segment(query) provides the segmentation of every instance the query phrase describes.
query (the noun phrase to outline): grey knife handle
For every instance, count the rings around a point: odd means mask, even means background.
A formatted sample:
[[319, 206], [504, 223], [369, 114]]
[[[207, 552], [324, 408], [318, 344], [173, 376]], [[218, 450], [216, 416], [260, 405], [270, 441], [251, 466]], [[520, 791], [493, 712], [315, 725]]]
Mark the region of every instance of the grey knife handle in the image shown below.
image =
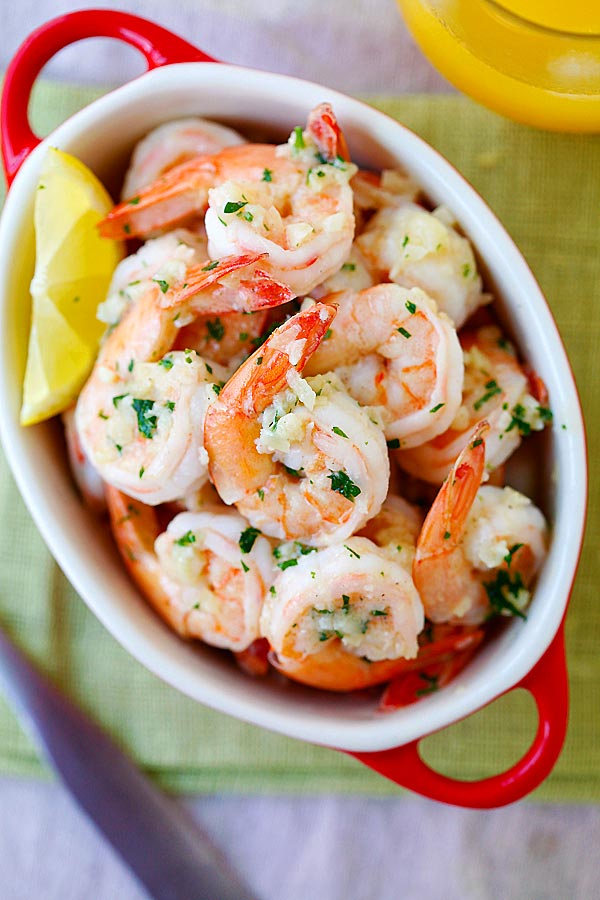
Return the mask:
[[24, 725], [75, 798], [155, 900], [257, 900], [256, 896], [244, 886], [212, 843], [179, 805], [157, 789], [117, 747], [107, 735], [42, 676], [0, 631], [0, 684], [19, 713]]

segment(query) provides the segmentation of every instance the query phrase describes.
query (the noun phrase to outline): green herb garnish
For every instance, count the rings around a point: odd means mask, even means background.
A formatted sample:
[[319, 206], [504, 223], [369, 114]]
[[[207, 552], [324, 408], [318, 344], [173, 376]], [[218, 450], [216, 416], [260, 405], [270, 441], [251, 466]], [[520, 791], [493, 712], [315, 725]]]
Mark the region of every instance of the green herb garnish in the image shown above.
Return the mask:
[[259, 529], [249, 526], [241, 534], [239, 540], [239, 546], [243, 553], [248, 553], [251, 551], [256, 539], [261, 533]]
[[132, 405], [137, 415], [138, 427], [139, 432], [146, 438], [152, 439], [157, 426], [157, 415], [150, 415], [156, 401], [152, 400], [133, 398]]
[[206, 325], [208, 331], [210, 335], [214, 340], [219, 341], [223, 338], [225, 330], [224, 325], [218, 317], [214, 320], [207, 320]]
[[341, 494], [352, 502], [354, 502], [354, 498], [360, 494], [361, 490], [349, 477], [346, 473], [342, 471], [334, 472], [327, 476], [331, 481], [331, 489]]

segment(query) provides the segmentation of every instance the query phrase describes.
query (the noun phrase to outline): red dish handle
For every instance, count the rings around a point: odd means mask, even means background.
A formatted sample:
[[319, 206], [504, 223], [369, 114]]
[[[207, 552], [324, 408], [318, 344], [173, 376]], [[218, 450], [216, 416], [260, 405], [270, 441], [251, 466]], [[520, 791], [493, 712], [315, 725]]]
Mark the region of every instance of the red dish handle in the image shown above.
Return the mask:
[[457, 806], [473, 808], [495, 808], [517, 801], [532, 791], [549, 775], [561, 751], [566, 733], [568, 718], [568, 684], [564, 644], [563, 624], [551, 645], [536, 665], [515, 688], [522, 687], [531, 693], [537, 705], [539, 721], [537, 733], [531, 746], [522, 759], [504, 773], [475, 782], [452, 779], [433, 770], [422, 759], [418, 751], [419, 741], [385, 751], [351, 753], [355, 758], [399, 785], [429, 798]]
[[3, 161], [7, 181], [9, 186], [23, 162], [40, 141], [29, 125], [28, 106], [32, 87], [43, 66], [61, 49], [80, 40], [93, 37], [107, 37], [122, 40], [139, 50], [145, 58], [149, 69], [173, 63], [206, 61], [215, 62], [213, 58], [169, 31], [141, 17], [109, 9], [92, 9], [73, 12], [53, 19], [34, 31], [23, 43], [10, 63], [5, 76], [0, 113], [0, 125]]

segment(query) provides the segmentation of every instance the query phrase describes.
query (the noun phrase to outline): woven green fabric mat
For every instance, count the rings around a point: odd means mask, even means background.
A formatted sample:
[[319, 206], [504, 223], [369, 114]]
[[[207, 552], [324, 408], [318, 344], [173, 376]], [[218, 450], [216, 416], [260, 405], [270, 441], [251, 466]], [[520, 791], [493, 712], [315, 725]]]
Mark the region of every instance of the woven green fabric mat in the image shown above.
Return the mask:
[[[160, 782], [175, 789], [203, 792], [327, 791], [397, 793], [397, 788], [344, 755], [265, 732], [199, 706], [163, 684], [127, 655], [87, 610], [49, 556], [20, 499], [3, 461], [0, 470], [0, 619], [17, 641]], [[588, 423], [591, 461], [600, 458], [600, 355], [596, 350], [600, 336], [600, 252], [600, 138], [546, 134], [513, 124], [455, 96], [407, 96], [371, 101], [425, 137], [470, 179], [503, 221], [526, 256], [549, 299], [575, 369]], [[566, 624], [572, 696], [571, 719], [566, 747], [551, 777], [533, 796], [550, 800], [600, 800], [600, 717], [597, 710], [600, 685], [600, 608], [596, 595], [600, 577], [599, 553], [600, 512], [593, 503], [597, 490], [593, 465], [587, 545]], [[536, 727], [532, 700], [523, 692], [514, 692], [471, 718], [425, 741], [425, 757], [444, 772], [463, 778], [477, 778], [500, 770], [515, 761], [530, 741]], [[33, 114], [37, 130], [44, 134], [97, 95], [97, 91], [41, 82], [34, 91]], [[0, 771], [30, 775], [45, 772], [11, 712], [0, 699]]]

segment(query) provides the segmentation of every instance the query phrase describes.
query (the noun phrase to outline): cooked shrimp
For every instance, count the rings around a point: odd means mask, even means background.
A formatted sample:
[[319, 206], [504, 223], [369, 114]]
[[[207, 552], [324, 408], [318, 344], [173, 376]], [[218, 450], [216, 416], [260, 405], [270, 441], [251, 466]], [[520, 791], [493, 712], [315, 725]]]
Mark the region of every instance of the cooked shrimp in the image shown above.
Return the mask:
[[192, 117], [168, 122], [155, 128], [136, 145], [126, 174], [122, 191], [122, 199], [132, 198], [139, 191], [155, 181], [165, 172], [186, 161], [201, 155], [216, 154], [225, 147], [239, 145], [245, 143], [244, 138], [234, 130], [214, 122], [196, 117]]
[[353, 197], [349, 182], [356, 169], [347, 159], [347, 148], [330, 106], [321, 103], [309, 116], [306, 129], [295, 128], [287, 144], [279, 146], [252, 144], [226, 149], [215, 155], [200, 157], [173, 169], [134, 199], [116, 207], [100, 225], [101, 234], [108, 237], [143, 235], [154, 228], [176, 224], [207, 209], [205, 223], [211, 257], [251, 252], [268, 254], [267, 269], [274, 277], [285, 282], [298, 295], [306, 294], [339, 269], [348, 255], [354, 235]]
[[315, 304], [282, 324], [234, 374], [207, 413], [204, 442], [209, 455], [211, 478], [225, 504], [234, 503], [251, 524], [273, 537], [302, 540], [317, 546], [344, 540], [378, 512], [388, 490], [389, 462], [383, 433], [373, 413], [360, 407], [346, 392], [333, 374], [305, 380], [298, 375], [330, 326], [336, 310], [324, 304]]
[[446, 313], [458, 329], [480, 305], [492, 298], [482, 293], [482, 284], [470, 242], [453, 229], [446, 208], [440, 208], [431, 213], [414, 203], [404, 203], [400, 206], [384, 208], [371, 219], [365, 230], [357, 239], [358, 247], [381, 280], [389, 279], [405, 287], [417, 286], [424, 290], [437, 302], [439, 309]]
[[458, 458], [429, 511], [418, 540], [413, 569], [414, 581], [423, 603], [426, 617], [434, 622], [449, 622], [461, 624], [478, 624], [495, 613], [521, 616], [531, 597], [529, 588], [546, 554], [547, 528], [543, 515], [526, 496], [510, 488], [480, 487], [484, 470], [487, 423], [483, 421], [477, 428]]
[[132, 577], [156, 611], [182, 637], [200, 639], [211, 645], [236, 651], [245, 650], [258, 636], [258, 620], [265, 593], [273, 578], [271, 548], [267, 540], [253, 533], [243, 518], [231, 510], [216, 508], [199, 513], [180, 513], [168, 524], [166, 532], [159, 534], [160, 528], [156, 511], [109, 487], [107, 493], [112, 528], [118, 548]]
[[354, 195], [355, 212], [357, 219], [357, 232], [361, 231], [367, 214], [389, 207], [394, 207], [406, 202], [415, 201], [420, 192], [419, 186], [405, 173], [399, 170], [383, 170], [379, 173], [366, 170], [360, 170], [352, 177], [351, 184]]
[[316, 300], [326, 298], [329, 294], [344, 291], [358, 292], [373, 286], [375, 281], [370, 269], [354, 241], [347, 259], [346, 258], [340, 269], [320, 284], [311, 290], [311, 298]]
[[[171, 285], [184, 282], [188, 268], [206, 260], [208, 254], [206, 237], [183, 228], [178, 228], [158, 238], [149, 240], [135, 253], [125, 258], [117, 267], [113, 276], [106, 301], [99, 305], [97, 316], [102, 321], [113, 326], [119, 321], [128, 305], [143, 296], [153, 283]], [[253, 342], [258, 340], [266, 326], [268, 313], [264, 311], [250, 312], [227, 312], [221, 316], [199, 316], [179, 330], [173, 349], [193, 349], [206, 360], [235, 369], [254, 349]]]
[[124, 258], [117, 266], [113, 274], [105, 301], [98, 306], [97, 318], [110, 325], [115, 325], [121, 318], [126, 308], [146, 293], [153, 280], [157, 283], [163, 281], [169, 284], [184, 281], [187, 268], [206, 260], [208, 255], [207, 240], [201, 233], [194, 233], [182, 227], [160, 237], [149, 240], [140, 247], [138, 251]]
[[288, 160], [293, 169], [287, 178], [272, 177], [270, 181], [246, 179], [243, 173], [209, 190], [209, 206], [204, 220], [212, 256], [235, 252], [268, 252], [268, 269], [274, 277], [287, 283], [297, 295], [304, 295], [339, 269], [348, 256], [354, 235], [353, 197], [349, 181], [356, 168], [344, 158], [345, 145], [330, 107], [322, 103], [310, 114], [306, 130], [295, 129], [288, 143], [278, 150], [279, 157]]
[[486, 473], [493, 472], [504, 463], [519, 445], [523, 437], [533, 431], [542, 430], [553, 417], [546, 405], [547, 399], [545, 389], [539, 380], [534, 384], [519, 362], [514, 349], [496, 326], [487, 326], [474, 331], [462, 331], [461, 342], [464, 350], [465, 372], [462, 402], [451, 426], [446, 432], [419, 446], [395, 452], [395, 459], [400, 466], [414, 476], [434, 484], [441, 484], [478, 422], [485, 418], [490, 427], [486, 440]]
[[87, 507], [97, 514], [102, 514], [106, 511], [105, 488], [104, 482], [96, 470], [91, 464], [83, 449], [75, 424], [75, 407], [71, 407], [62, 414], [62, 419], [65, 430], [65, 439], [70, 468], [76, 485]]
[[351, 395], [362, 405], [376, 406], [381, 413], [386, 437], [398, 446], [413, 447], [445, 431], [451, 424], [461, 404], [463, 377], [463, 358], [456, 331], [445, 315], [438, 313], [435, 303], [420, 289], [407, 290], [391, 283], [378, 285], [356, 294], [348, 292], [331, 296], [329, 300], [338, 304], [338, 312], [329, 337], [319, 347], [307, 365], [308, 374], [334, 369]]
[[193, 351], [170, 351], [177, 336], [178, 322], [199, 313], [258, 308], [289, 300], [289, 290], [273, 281], [256, 267], [257, 257], [246, 256], [194, 267], [187, 270], [185, 283], [175, 288], [156, 283], [132, 306], [104, 343], [90, 377], [80, 394], [76, 409], [76, 425], [84, 451], [103, 479], [133, 497], [152, 505], [175, 499], [200, 487], [207, 477], [207, 459], [203, 441], [204, 415], [228, 373], [215, 364], [210, 365]]
[[267, 328], [268, 311], [261, 310], [254, 312], [231, 312], [218, 316], [200, 316], [180, 330], [173, 349], [193, 349], [206, 360], [226, 367], [229, 373], [233, 373], [261, 341], [261, 336]]
[[415, 552], [417, 539], [421, 529], [424, 517], [423, 513], [420, 508], [410, 503], [398, 495], [388, 494], [380, 512], [365, 525], [358, 534], [369, 539], [409, 571], [411, 571]]
[[311, 553], [301, 552], [292, 568], [285, 552], [280, 555], [281, 570], [266, 598], [260, 620], [261, 633], [268, 639], [275, 654], [272, 661], [276, 668], [290, 678], [316, 687], [340, 691], [353, 690], [389, 680], [395, 673], [399, 660], [416, 657], [418, 647], [417, 637], [424, 624], [422, 605], [409, 572], [366, 538], [352, 537], [344, 544], [338, 544]]

